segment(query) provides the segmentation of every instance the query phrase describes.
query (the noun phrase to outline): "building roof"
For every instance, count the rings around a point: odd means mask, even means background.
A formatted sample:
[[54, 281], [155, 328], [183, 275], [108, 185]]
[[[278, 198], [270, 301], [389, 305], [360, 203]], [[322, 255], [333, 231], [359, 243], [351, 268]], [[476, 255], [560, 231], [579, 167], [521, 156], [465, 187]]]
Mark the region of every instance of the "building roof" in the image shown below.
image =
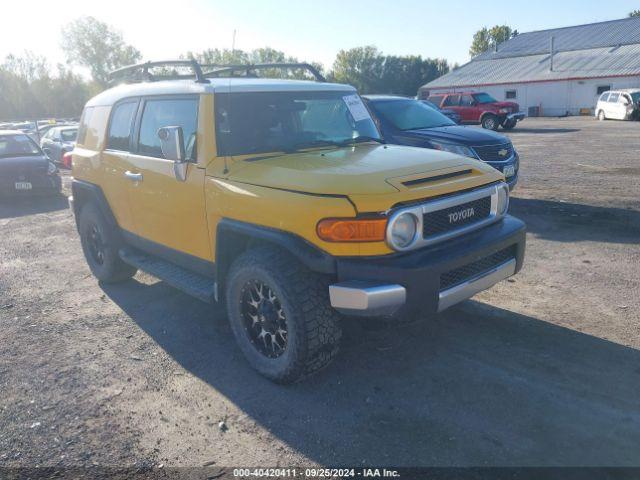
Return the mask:
[[192, 94], [238, 92], [264, 92], [287, 91], [344, 91], [355, 92], [355, 88], [349, 85], [301, 80], [290, 80], [263, 78], [211, 78], [208, 83], [198, 83], [191, 79], [169, 80], [123, 84], [107, 90], [88, 101], [87, 106], [111, 105], [124, 98], [147, 95]]
[[[427, 84], [423, 88], [471, 87], [484, 85], [548, 81], [557, 80], [635, 75], [640, 74], [640, 16], [623, 19], [585, 25], [523, 33], [498, 46], [498, 50], [485, 52], [459, 68]], [[550, 38], [554, 38], [553, 72], [550, 69]]]

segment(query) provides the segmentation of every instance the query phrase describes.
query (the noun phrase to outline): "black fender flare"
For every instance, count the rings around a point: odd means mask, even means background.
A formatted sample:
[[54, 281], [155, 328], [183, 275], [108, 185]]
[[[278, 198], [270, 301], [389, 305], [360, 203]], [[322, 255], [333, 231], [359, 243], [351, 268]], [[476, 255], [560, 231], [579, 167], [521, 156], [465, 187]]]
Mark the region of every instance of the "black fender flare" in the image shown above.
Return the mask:
[[95, 203], [101, 211], [109, 225], [115, 228], [119, 228], [117, 221], [102, 190], [99, 186], [92, 183], [77, 179], [73, 179], [71, 187], [73, 198], [73, 212], [77, 223], [82, 206], [90, 202]]
[[224, 291], [223, 286], [226, 275], [235, 258], [252, 242], [258, 241], [264, 243], [270, 243], [287, 251], [295, 257], [304, 265], [312, 271], [324, 274], [336, 274], [336, 261], [334, 257], [315, 246], [299, 236], [288, 232], [226, 218], [224, 218], [217, 224], [215, 254], [216, 276], [219, 291]]

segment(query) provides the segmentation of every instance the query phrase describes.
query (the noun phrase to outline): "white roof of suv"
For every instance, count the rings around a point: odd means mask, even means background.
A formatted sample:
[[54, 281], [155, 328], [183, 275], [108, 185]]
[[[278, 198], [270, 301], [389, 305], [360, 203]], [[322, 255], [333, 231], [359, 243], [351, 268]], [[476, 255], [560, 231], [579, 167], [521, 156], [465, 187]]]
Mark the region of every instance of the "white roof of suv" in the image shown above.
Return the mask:
[[344, 84], [299, 80], [291, 80], [260, 78], [211, 78], [208, 83], [197, 83], [193, 79], [167, 80], [152, 82], [145, 82], [129, 84], [123, 84], [107, 90], [90, 99], [86, 106], [105, 106], [112, 105], [122, 99], [129, 97], [157, 95], [218, 93], [237, 92], [265, 92], [288, 91], [340, 91], [357, 92], [354, 87]]

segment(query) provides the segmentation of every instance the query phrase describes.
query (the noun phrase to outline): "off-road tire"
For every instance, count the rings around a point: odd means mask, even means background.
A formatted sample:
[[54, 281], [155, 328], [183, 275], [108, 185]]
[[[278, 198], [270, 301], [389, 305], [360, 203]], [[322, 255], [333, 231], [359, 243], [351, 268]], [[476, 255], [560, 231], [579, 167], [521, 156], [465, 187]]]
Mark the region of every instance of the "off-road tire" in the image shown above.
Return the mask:
[[599, 121], [603, 121], [606, 120], [606, 116], [603, 110], [599, 110], [601, 111], [598, 111], [597, 117]]
[[[103, 215], [95, 204], [89, 203], [82, 207], [79, 216], [79, 231], [82, 248], [87, 262], [92, 273], [99, 280], [106, 283], [116, 283], [124, 281], [135, 275], [137, 269], [123, 262], [118, 255], [119, 245], [117, 233], [106, 221]], [[102, 240], [102, 261], [97, 260], [96, 255], [92, 252], [91, 239], [92, 231], [94, 227]]]
[[508, 119], [503, 122], [502, 127], [503, 129], [508, 131], [514, 129], [517, 123], [517, 120], [514, 119], [510, 120], [509, 121]]
[[492, 114], [487, 114], [482, 117], [481, 124], [481, 126], [486, 129], [497, 131], [500, 125], [498, 118], [498, 117]]
[[[226, 300], [228, 317], [239, 347], [253, 368], [266, 377], [277, 383], [285, 384], [297, 382], [327, 366], [338, 353], [342, 332], [339, 314], [330, 306], [328, 290], [329, 279], [308, 270], [296, 259], [284, 251], [269, 247], [257, 247], [240, 255], [231, 266], [226, 282]], [[243, 314], [243, 296], [249, 282], [261, 282], [269, 287], [277, 297], [286, 318], [287, 339], [285, 351], [276, 358], [267, 358], [252, 342]]]

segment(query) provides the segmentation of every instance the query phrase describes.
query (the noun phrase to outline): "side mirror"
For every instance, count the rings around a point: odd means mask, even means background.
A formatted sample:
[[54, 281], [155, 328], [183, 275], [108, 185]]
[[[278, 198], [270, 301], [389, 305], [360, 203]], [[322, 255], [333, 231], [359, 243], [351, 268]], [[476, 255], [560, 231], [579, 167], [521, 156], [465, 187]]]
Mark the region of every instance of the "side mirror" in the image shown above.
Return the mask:
[[176, 179], [183, 182], [186, 181], [188, 164], [185, 160], [186, 155], [184, 147], [183, 132], [181, 127], [177, 126], [167, 126], [159, 129], [157, 133], [160, 140], [162, 153], [165, 158], [174, 162], [174, 172]]
[[181, 163], [185, 161], [185, 154], [182, 128], [178, 126], [167, 126], [159, 129], [157, 133], [160, 140], [161, 148], [163, 155], [166, 159]]

